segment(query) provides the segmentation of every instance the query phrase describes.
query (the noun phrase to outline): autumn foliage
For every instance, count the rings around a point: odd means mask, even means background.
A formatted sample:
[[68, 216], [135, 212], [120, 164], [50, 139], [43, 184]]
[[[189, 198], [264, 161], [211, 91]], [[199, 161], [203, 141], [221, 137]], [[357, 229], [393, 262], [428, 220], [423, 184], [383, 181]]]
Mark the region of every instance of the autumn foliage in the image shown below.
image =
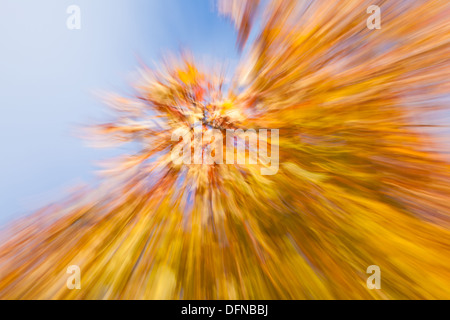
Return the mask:
[[[0, 298], [57, 299], [437, 299], [450, 298], [450, 168], [445, 150], [449, 136], [436, 120], [437, 114], [448, 114], [450, 62], [450, 2], [441, 0], [419, 1], [259, 1], [226, 0], [218, 4], [220, 13], [230, 18], [237, 28], [237, 43], [241, 51], [241, 62], [232, 79], [227, 79], [222, 69], [203, 65], [186, 53], [162, 62], [159, 69], [143, 68], [133, 96], [107, 98], [117, 117], [89, 131], [97, 143], [118, 144], [132, 142], [138, 146], [137, 152], [109, 162], [99, 187], [74, 194], [66, 201], [52, 205], [10, 226], [2, 235], [0, 250]], [[270, 176], [262, 175], [260, 169], [266, 164], [174, 165], [169, 152], [180, 142], [171, 140], [172, 131], [181, 127], [190, 128], [199, 120], [205, 129], [279, 129], [279, 172]], [[381, 30], [366, 29], [367, 7], [379, 3], [383, 17]], [[66, 269], [69, 265], [79, 265], [82, 273], [82, 290], [68, 290]], [[378, 264], [382, 274], [382, 290], [368, 290], [366, 268]]]

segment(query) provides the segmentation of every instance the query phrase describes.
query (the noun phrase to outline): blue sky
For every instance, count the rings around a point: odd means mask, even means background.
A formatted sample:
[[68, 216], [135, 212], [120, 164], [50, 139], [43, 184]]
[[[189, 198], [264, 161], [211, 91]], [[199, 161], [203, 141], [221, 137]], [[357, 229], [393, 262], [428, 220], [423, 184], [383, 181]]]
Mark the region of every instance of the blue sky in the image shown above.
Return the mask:
[[[233, 65], [237, 59], [233, 26], [214, 11], [214, 1], [207, 0], [2, 0], [0, 6], [0, 39], [2, 43], [0, 54], [0, 141], [1, 145], [0, 172], [0, 225], [48, 203], [62, 198], [66, 188], [79, 183], [93, 183], [95, 179], [96, 161], [116, 155], [121, 151], [88, 148], [82, 140], [76, 137], [77, 130], [81, 125], [103, 121], [105, 108], [95, 92], [101, 91], [130, 92], [130, 77], [138, 66], [138, 57], [151, 66], [168, 52], [178, 52], [180, 48], [189, 48], [199, 60], [213, 58]], [[81, 10], [81, 30], [68, 30], [66, 26], [67, 15], [66, 10], [69, 5], [78, 5]]]

